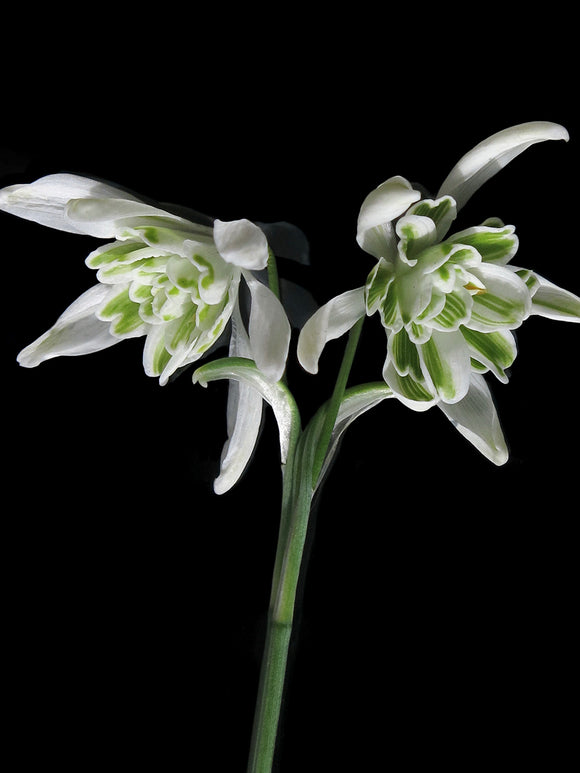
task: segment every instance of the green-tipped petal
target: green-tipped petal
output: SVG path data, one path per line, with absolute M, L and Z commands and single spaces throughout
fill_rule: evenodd
M 458 210 L 464 205 L 476 190 L 517 156 L 533 144 L 547 140 L 569 140 L 569 134 L 563 126 L 549 122 L 540 121 L 520 124 L 501 131 L 484 140 L 463 156 L 451 171 L 440 188 L 437 196 L 450 195 L 456 200 Z
M 563 321 L 580 322 L 580 298 L 572 293 L 556 285 L 534 272 L 533 276 L 537 280 L 538 284 L 532 299 L 531 314 L 536 315 L 540 315 L 552 319 Z
M 266 378 L 253 361 L 243 358 L 235 358 L 229 357 L 211 362 L 197 369 L 193 375 L 193 384 L 198 383 L 205 387 L 210 382 L 215 380 L 232 379 L 248 385 L 257 391 L 263 399 L 271 405 L 278 425 L 282 464 L 286 463 L 291 436 L 299 423 L 299 417 L 296 405 L 289 391 L 281 382 L 273 383 Z
M 72 199 L 99 198 L 121 198 L 132 201 L 137 201 L 134 196 L 120 189 L 93 179 L 71 174 L 53 174 L 41 178 L 30 184 L 8 186 L 0 191 L 0 209 L 17 216 L 56 229 L 76 233 L 87 233 L 82 226 L 71 221 L 67 216 L 67 205 Z
M 387 180 L 370 193 L 364 200 L 360 210 L 357 226 L 357 241 L 362 249 L 378 258 L 383 257 L 389 260 L 396 252 L 394 230 L 391 224 L 393 220 L 405 213 L 408 208 L 421 197 L 420 192 L 413 189 L 410 183 L 402 177 L 396 176 Z
M 361 287 L 344 293 L 335 297 L 315 312 L 306 323 L 300 333 L 297 350 L 298 359 L 304 369 L 313 374 L 318 373 L 318 361 L 326 343 L 341 336 L 353 327 L 356 322 L 366 313 L 365 300 L 365 288 Z
M 244 219 L 232 221 L 223 221 L 215 219 L 213 233 L 216 246 L 220 254 L 225 261 L 245 269 L 258 270 L 266 267 L 268 260 L 268 243 L 265 235 L 260 228 L 248 220 Z
M 451 405 L 440 402 L 439 407 L 459 432 L 477 448 L 484 456 L 497 465 L 502 465 L 507 462 L 509 454 L 491 394 L 483 377 L 472 373 L 469 391 L 461 401 Z
M 35 341 L 20 352 L 17 359 L 23 367 L 34 367 L 46 360 L 59 356 L 77 356 L 102 350 L 118 343 L 119 339 L 110 333 L 110 324 L 99 320 L 96 315 L 109 296 L 110 288 L 99 284 L 84 293 L 67 308 L 50 329 Z
M 243 274 L 251 294 L 251 306 L 249 324 L 249 339 L 253 358 L 259 368 L 271 381 L 276 382 L 282 378 L 285 368 L 288 353 L 291 334 L 291 327 L 281 302 L 271 290 L 253 277 L 250 272 L 244 271 Z

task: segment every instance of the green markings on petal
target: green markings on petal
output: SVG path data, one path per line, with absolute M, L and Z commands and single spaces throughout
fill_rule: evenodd
M 470 361 L 469 351 L 465 341 L 459 331 L 443 332 L 434 331 L 429 341 L 421 345 L 420 350 L 423 365 L 430 377 L 437 392 L 443 401 L 451 403 L 459 400 L 465 395 L 469 387 Z
M 103 246 L 90 253 L 86 260 L 86 264 L 91 268 L 97 269 L 106 266 L 126 265 L 151 255 L 151 248 L 139 241 L 118 241 Z
M 508 225 L 500 227 L 482 226 L 470 228 L 449 237 L 447 241 L 454 243 L 460 243 L 474 247 L 480 254 L 484 262 L 505 266 L 517 252 L 519 240 L 515 233 L 515 227 Z
M 466 328 L 462 328 L 461 332 L 468 345 L 472 359 L 472 368 L 475 362 L 479 364 L 474 368 L 481 371 L 491 370 L 501 382 L 507 383 L 508 379 L 505 370 L 513 364 L 517 354 L 517 349 L 515 339 L 512 333 L 506 330 L 484 333 Z
M 430 199 L 425 199 L 420 201 L 408 210 L 408 214 L 412 214 L 420 216 L 428 217 L 435 223 L 438 241 L 444 237 L 457 214 L 455 200 L 449 196 L 445 196 L 436 200 Z
M 141 335 L 145 333 L 144 324 L 139 312 L 139 304 L 130 299 L 129 288 L 125 289 L 110 299 L 100 311 L 98 315 L 99 319 L 106 321 L 111 320 L 111 332 L 122 337 L 129 336 Z
M 385 296 L 394 277 L 394 267 L 388 260 L 381 258 L 370 273 L 365 286 L 365 298 L 367 314 L 371 315 L 378 309 Z
M 445 295 L 445 304 L 440 313 L 433 317 L 430 321 L 430 325 L 436 329 L 441 330 L 456 330 L 470 319 L 473 302 L 472 297 L 468 291 L 462 288 L 460 288 Z
M 416 346 L 411 340 L 406 330 L 404 329 L 388 337 L 388 348 L 391 359 L 395 368 L 400 376 L 405 376 L 410 374 L 416 380 L 422 380 L 422 374 L 418 351 Z

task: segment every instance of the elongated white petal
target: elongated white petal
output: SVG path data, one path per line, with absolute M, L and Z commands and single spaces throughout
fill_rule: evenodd
M 281 302 L 271 290 L 253 277 L 250 272 L 244 271 L 243 275 L 250 290 L 251 296 L 251 306 L 249 324 L 249 338 L 252 356 L 258 367 L 266 376 L 270 380 L 274 382 L 279 381 L 284 373 L 291 335 L 291 327 Z
M 25 219 L 56 229 L 76 233 L 86 233 L 82 226 L 78 226 L 66 217 L 66 207 L 71 200 L 97 197 L 102 199 L 113 198 L 136 201 L 134 196 L 120 189 L 93 179 L 71 174 L 53 174 L 41 178 L 30 184 L 13 185 L 0 190 L 0 209 Z
M 70 305 L 51 328 L 34 342 L 21 351 L 17 359 L 23 367 L 34 367 L 46 360 L 63 355 L 73 356 L 91 353 L 107 348 L 121 340 L 110 333 L 110 323 L 98 320 L 96 314 L 109 297 L 110 287 L 100 284 L 88 290 Z
M 224 260 L 246 269 L 258 270 L 266 267 L 268 259 L 268 243 L 265 235 L 261 229 L 253 223 L 245 219 L 230 221 L 223 221 L 215 219 L 213 233 L 216 246 Z
M 388 179 L 369 194 L 364 200 L 360 210 L 357 225 L 357 242 L 362 249 L 378 258 L 382 257 L 388 259 L 392 258 L 396 253 L 394 232 L 391 222 L 404 213 L 410 206 L 421 198 L 420 192 L 413 189 L 410 183 L 403 177 L 397 176 Z
M 538 121 L 525 123 L 508 128 L 493 135 L 477 145 L 460 159 L 450 172 L 439 190 L 437 196 L 450 195 L 456 200 L 458 210 L 462 207 L 476 190 L 517 156 L 533 144 L 547 140 L 569 140 L 568 131 L 563 126 L 550 122 Z
M 193 382 L 205 387 L 210 382 L 215 380 L 232 379 L 248 385 L 257 390 L 261 397 L 269 403 L 273 410 L 278 425 L 282 464 L 286 463 L 292 433 L 296 432 L 299 425 L 299 416 L 294 400 L 286 387 L 280 382 L 274 383 L 270 382 L 251 360 L 242 358 L 232 358 L 228 357 L 208 363 L 195 371 L 192 378 Z
M 460 433 L 468 440 L 487 458 L 497 465 L 503 465 L 508 459 L 509 454 L 491 394 L 483 377 L 472 373 L 469 391 L 462 400 L 454 404 L 439 403 L 439 407 Z
M 79 232 L 102 238 L 110 238 L 119 236 L 128 228 L 138 228 L 140 224 L 146 229 L 149 218 L 162 218 L 164 223 L 170 227 L 190 229 L 190 223 L 159 208 L 135 199 L 115 198 L 111 197 L 105 198 L 94 197 L 74 199 L 67 204 L 65 211 L 65 217 Z M 145 219 L 140 223 L 139 218 Z
M 365 289 L 361 287 L 344 293 L 335 297 L 315 312 L 301 330 L 298 342 L 297 353 L 299 361 L 305 370 L 313 374 L 318 373 L 318 361 L 326 343 L 330 340 L 338 338 L 349 330 L 366 313 L 365 300 Z
M 580 322 L 580 298 L 572 293 L 556 285 L 534 272 L 534 277 L 538 280 L 539 285 L 532 298 L 531 314 L 540 315 L 552 319 L 563 321 Z
M 263 398 L 255 388 L 244 382 L 231 380 L 229 385 L 227 409 L 227 426 L 228 438 L 222 451 L 220 473 L 214 482 L 214 491 L 221 495 L 231 489 L 240 478 L 250 461 L 258 438 L 262 416 Z M 231 320 L 232 326 L 229 353 L 231 357 L 240 357 L 251 358 L 251 348 L 248 336 L 243 325 L 237 303 Z

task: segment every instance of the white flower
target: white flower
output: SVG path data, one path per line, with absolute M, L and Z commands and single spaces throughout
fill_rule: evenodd
M 507 461 L 507 450 L 489 390 L 481 374 L 490 371 L 502 382 L 507 382 L 506 370 L 516 358 L 516 344 L 512 331 L 532 314 L 580 322 L 580 299 L 531 271 L 510 265 L 519 245 L 513 228 L 495 219 L 451 235 L 447 234 L 459 208 L 481 184 L 532 143 L 550 139 L 569 139 L 564 127 L 537 121 L 500 132 L 477 146 L 460 160 L 442 185 L 435 199 L 425 199 L 402 177 L 392 177 L 369 194 L 361 206 L 356 237 L 360 247 L 378 259 L 364 286 L 339 295 L 316 312 L 304 326 L 298 344 L 298 358 L 307 371 L 317 372 L 319 357 L 327 341 L 343 334 L 361 317 L 378 311 L 387 336 L 387 353 L 382 374 L 386 383 L 403 403 L 420 412 L 437 404 L 461 432 L 497 465 Z
M 87 265 L 97 271 L 98 283 L 73 302 L 48 331 L 27 347 L 17 356 L 21 365 L 31 368 L 50 358 L 65 355 L 79 355 L 102 350 L 126 338 L 145 336 L 143 359 L 145 372 L 165 383 L 179 369 L 198 360 L 216 343 L 232 319 L 231 353 L 251 358 L 267 379 L 275 384 L 283 375 L 290 339 L 290 325 L 279 299 L 252 272 L 266 268 L 270 252 L 264 231 L 246 219 L 227 222 L 198 217 L 199 223 L 143 201 L 115 186 L 71 174 L 54 174 L 27 185 L 14 185 L 0 190 L 0 209 L 51 228 L 113 240 L 95 249 L 86 259 Z M 231 432 L 238 423 L 245 428 L 241 441 L 230 444 L 221 473 L 228 473 L 227 487 L 222 480 L 217 487 L 224 491 L 236 482 L 252 452 L 261 415 L 261 397 L 240 389 L 230 399 L 228 413 Z M 248 287 L 251 303 L 247 333 L 237 299 L 242 281 Z

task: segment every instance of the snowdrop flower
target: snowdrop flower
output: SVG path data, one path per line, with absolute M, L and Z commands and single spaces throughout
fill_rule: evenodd
M 145 336 L 143 362 L 146 375 L 158 377 L 162 386 L 180 368 L 198 360 L 216 343 L 232 319 L 230 354 L 251 358 L 269 381 L 277 382 L 283 375 L 290 338 L 290 325 L 279 300 L 253 273 L 266 267 L 270 249 L 264 232 L 249 220 L 221 221 L 198 216 L 191 220 L 144 201 L 115 186 L 72 174 L 53 174 L 26 185 L 13 185 L 0 190 L 0 209 L 51 228 L 111 240 L 90 253 L 85 263 L 97 272 L 98 282 L 69 306 L 50 329 L 19 353 L 18 360 L 24 367 L 33 367 L 48 359 L 63 355 L 80 355 L 105 349 L 124 339 Z M 244 438 L 229 447 L 222 470 L 228 481 L 221 480 L 216 487 L 226 491 L 237 479 L 251 455 L 261 415 L 261 397 L 238 390 L 230 399 L 228 414 L 231 432 L 238 423 L 245 428 Z M 252 301 L 247 332 L 244 325 L 238 302 L 241 282 L 246 283 Z
M 391 177 L 365 198 L 358 217 L 357 241 L 361 248 L 378 259 L 363 286 L 335 297 L 312 316 L 301 331 L 298 347 L 299 361 L 308 372 L 317 373 L 319 357 L 327 341 L 346 333 L 360 317 L 378 312 L 387 337 L 387 350 L 382 377 L 398 399 L 418 412 L 437 404 L 463 435 L 496 464 L 503 464 L 509 457 L 492 399 L 482 373 L 491 372 L 502 382 L 507 382 L 506 369 L 513 363 L 517 352 L 513 332 L 533 313 L 559 320 L 580 321 L 580 299 L 533 272 L 510 264 L 519 247 L 514 227 L 494 219 L 450 235 L 449 230 L 458 210 L 483 183 L 531 144 L 548 139 L 569 139 L 565 128 L 548 122 L 534 122 L 506 129 L 482 142 L 462 158 L 447 177 L 435 198 L 423 198 L 404 177 Z

